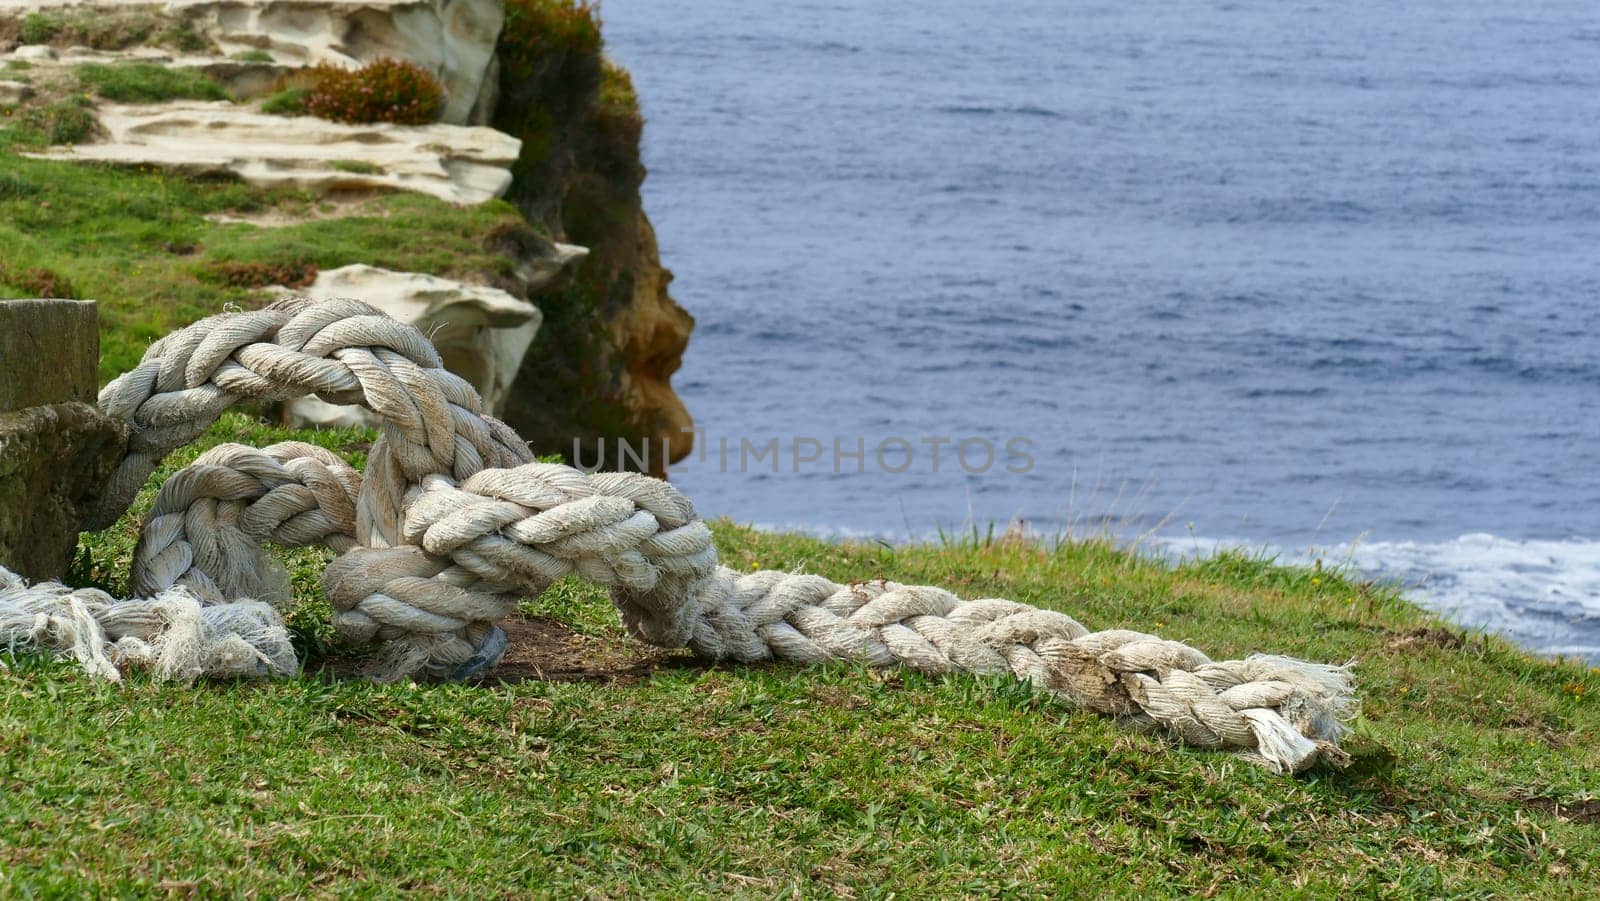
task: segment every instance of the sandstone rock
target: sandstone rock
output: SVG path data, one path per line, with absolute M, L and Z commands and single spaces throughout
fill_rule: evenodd
M 500 241 L 491 245 L 513 264 L 514 286 L 517 292 L 527 296 L 549 288 L 589 254 L 588 248 L 575 245 L 549 241 L 529 231 L 518 238 L 505 234 Z
M 106 104 L 99 108 L 99 120 L 108 137 L 105 143 L 85 144 L 43 152 L 38 157 L 163 167 L 197 173 L 231 173 L 253 183 L 330 193 L 349 190 L 410 190 L 460 204 L 478 204 L 503 194 L 512 181 L 509 169 L 521 146 L 518 140 L 488 128 L 450 125 L 404 126 L 389 124 L 345 125 L 311 117 L 283 117 L 252 112 L 230 103 L 186 101 L 147 106 Z
M 672 273 L 661 266 L 653 226 L 637 206 L 622 224 L 627 230 L 608 233 L 623 292 L 598 309 L 567 314 L 546 329 L 526 355 L 503 411 L 503 418 L 538 450 L 575 454 L 590 462 L 600 458 L 598 443 L 601 438 L 624 439 L 639 453 L 649 447 L 646 463 L 651 473 L 664 478 L 668 462 L 684 459 L 694 446 L 693 419 L 669 381 L 679 366 L 695 322 L 668 294 Z M 614 440 L 604 462 L 608 467 L 617 465 Z M 593 329 L 602 329 L 602 340 L 593 340 Z
M 497 409 L 526 349 L 526 340 L 515 350 L 491 340 L 493 332 L 523 332 L 530 341 L 543 316 L 535 305 L 496 288 L 468 284 L 432 275 L 398 272 L 357 264 L 319 273 L 315 282 L 300 293 L 319 299 L 346 297 L 359 298 L 427 334 L 448 368 L 475 385 L 491 410 Z
M 106 51 L 76 46 L 57 50 L 44 47 L 55 55 L 45 60 L 30 60 L 20 53 L 0 54 L 0 63 L 19 60 L 28 62 L 33 69 L 29 73 L 37 84 L 46 77 L 59 74 L 70 78 L 75 67 L 86 64 L 114 65 L 120 63 L 133 63 L 162 66 L 167 68 L 196 70 L 220 85 L 236 100 L 247 101 L 262 98 L 274 92 L 285 77 L 300 67 L 282 63 L 228 58 L 209 54 L 175 54 L 162 48 L 136 47 L 118 51 Z M 4 100 L 4 94 L 0 92 L 0 102 L 19 102 Z
M 0 563 L 32 580 L 60 578 L 71 558 L 78 534 L 79 502 L 95 495 L 120 457 L 126 438 L 120 425 L 93 406 L 98 360 L 98 334 L 93 303 L 58 300 L 0 301 Z
M 297 66 L 328 62 L 354 67 L 384 56 L 408 60 L 431 70 L 440 80 L 448 94 L 444 122 L 466 125 L 475 110 L 491 111 L 497 83 L 490 69 L 504 17 L 502 0 L 168 0 L 11 0 L 0 5 L 0 16 L 19 18 L 46 8 L 69 14 L 79 10 L 90 15 L 151 15 L 188 26 L 194 33 L 213 42 L 224 57 L 249 49 L 270 51 L 277 62 Z
M 311 287 L 292 292 L 318 299 L 355 298 L 377 307 L 399 320 L 414 325 L 432 340 L 447 368 L 471 382 L 480 392 L 489 411 L 497 414 L 543 317 L 538 307 L 503 290 L 422 274 L 397 272 L 364 265 L 353 265 L 320 272 Z M 286 404 L 286 418 L 294 425 L 337 425 L 370 424 L 375 420 L 359 408 L 330 405 L 311 397 Z M 550 264 L 541 271 L 531 262 L 526 265 L 535 279 L 534 290 L 560 275 L 562 269 L 587 251 L 567 245 L 553 245 Z
M 25 45 L 17 48 L 9 55 L 11 59 L 28 62 L 53 60 L 57 58 L 57 53 L 53 48 L 43 45 Z
M 23 82 L 7 80 L 0 80 L 0 105 L 8 105 L 20 103 L 29 98 L 32 94 L 31 86 Z
M 434 72 L 448 93 L 444 122 L 466 124 L 473 110 L 486 102 L 479 94 L 496 90 L 495 81 L 486 79 L 504 18 L 502 0 L 225 0 L 175 0 L 169 8 L 183 8 L 196 30 L 216 41 L 225 54 L 251 49 L 266 49 L 282 60 L 309 64 L 328 60 L 354 67 L 384 56 L 408 60 Z
M 636 221 L 637 262 L 634 271 L 633 303 L 617 312 L 610 321 L 614 344 L 618 348 L 624 367 L 622 401 L 643 432 L 669 448 L 670 460 L 677 461 L 689 454 L 693 439 L 693 421 L 684 403 L 671 387 L 670 378 L 680 366 L 695 320 L 669 295 L 668 288 L 673 277 L 671 271 L 661 265 L 654 228 L 641 209 Z

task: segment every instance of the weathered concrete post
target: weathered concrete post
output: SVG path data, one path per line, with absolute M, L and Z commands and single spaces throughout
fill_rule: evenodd
M 60 578 L 70 561 L 78 535 L 78 501 L 97 492 L 120 456 L 126 437 L 121 427 L 95 407 L 99 356 L 97 310 L 93 302 L 66 300 L 0 300 L 0 564 L 33 580 Z

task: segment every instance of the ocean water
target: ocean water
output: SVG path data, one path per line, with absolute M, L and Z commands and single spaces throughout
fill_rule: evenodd
M 646 197 L 678 298 L 699 321 L 676 386 L 703 429 L 703 450 L 672 475 L 706 513 L 771 526 L 903 538 L 1023 518 L 1039 533 L 1111 531 L 1189 549 L 1241 544 L 1347 559 L 1463 624 L 1500 630 L 1539 650 L 1600 659 L 1600 109 L 1600 9 L 1590 0 L 1538 0 L 1513 6 L 1484 0 L 1090 3 L 837 0 L 767 4 L 606 0 L 608 50 L 632 71 L 646 114 Z

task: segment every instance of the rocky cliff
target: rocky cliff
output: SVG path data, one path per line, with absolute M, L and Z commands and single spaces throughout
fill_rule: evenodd
M 0 6 L 0 201 L 13 207 L 0 223 L 0 296 L 93 296 L 102 301 L 106 375 L 131 365 L 140 339 L 228 302 L 255 306 L 286 290 L 382 294 L 430 331 L 453 322 L 466 343 L 456 356 L 505 418 L 541 451 L 564 453 L 609 437 L 650 444 L 649 467 L 657 472 L 689 451 L 690 419 L 670 385 L 694 321 L 670 298 L 651 226 L 640 204 L 639 111 L 627 73 L 605 59 L 597 16 L 579 0 L 27 0 Z M 417 124 L 329 122 L 283 102 L 318 65 L 351 68 L 388 58 L 415 62 L 445 89 L 436 122 Z M 98 251 L 72 229 L 105 232 L 155 216 L 167 239 Z M 42 211 L 85 205 L 70 227 Z M 112 184 L 125 202 L 99 206 Z M 117 165 L 117 178 L 84 163 Z
M 548 316 L 511 394 L 507 420 L 538 444 L 578 439 L 588 462 L 599 458 L 599 439 L 620 436 L 638 447 L 649 446 L 648 465 L 658 475 L 691 450 L 692 421 L 670 384 L 695 323 L 667 292 L 673 275 L 660 264 L 654 231 L 639 198 L 645 170 L 639 158 L 643 119 L 629 74 L 605 58 L 598 19 L 589 4 L 540 0 L 510 0 L 499 46 L 499 93 L 493 125 L 523 140 L 508 198 L 528 217 L 559 237 L 590 248 L 590 253 Z M 605 455 L 612 466 L 618 461 L 613 446 Z

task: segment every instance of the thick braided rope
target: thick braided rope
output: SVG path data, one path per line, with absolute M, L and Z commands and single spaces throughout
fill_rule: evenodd
M 1198 747 L 1234 749 L 1283 773 L 1343 757 L 1336 745 L 1354 705 L 1349 670 L 1267 655 L 1216 663 L 1189 646 L 1130 631 L 1091 632 L 1065 614 L 993 598 L 965 602 L 940 589 L 877 581 L 843 586 L 818 576 L 765 572 L 743 574 L 718 565 L 710 533 L 687 499 L 665 482 L 630 473 L 588 474 L 568 466 L 536 463 L 514 431 L 484 413 L 473 387 L 445 370 L 423 336 L 360 302 L 292 299 L 256 312 L 212 316 L 153 345 L 139 366 L 104 388 L 100 405 L 129 426 L 131 448 L 85 524 L 99 528 L 116 520 L 166 453 L 194 439 L 233 403 L 316 395 L 333 403 L 363 403 L 384 421 L 363 477 L 329 451 L 292 441 L 259 450 L 230 444 L 211 450 L 162 485 L 135 552 L 131 585 L 142 601 L 116 602 L 98 592 L 45 584 L 28 588 L 0 569 L 0 639 L 72 652 L 95 674 L 116 678 L 116 664 L 151 667 L 164 676 L 286 674 L 296 666 L 279 618 L 265 603 L 287 598 L 287 580 L 262 546 L 324 544 L 341 554 L 323 574 L 337 629 L 350 644 L 383 643 L 382 674 L 466 677 L 491 666 L 505 646 L 496 622 L 512 614 L 518 601 L 573 573 L 608 587 L 628 630 L 642 640 L 720 660 L 817 662 L 847 660 L 940 673 L 1010 674 L 1068 701 L 1144 727 L 1160 728 Z
M 0 643 L 11 650 L 29 647 L 52 649 L 75 657 L 91 675 L 115 681 L 120 679 L 117 663 L 149 670 L 158 678 L 192 682 L 197 677 L 292 676 L 299 666 L 288 635 L 277 612 L 266 603 L 247 599 L 209 606 L 183 588 L 170 588 L 147 599 L 120 601 L 97 589 L 72 589 L 54 582 L 32 585 L 0 566 Z

